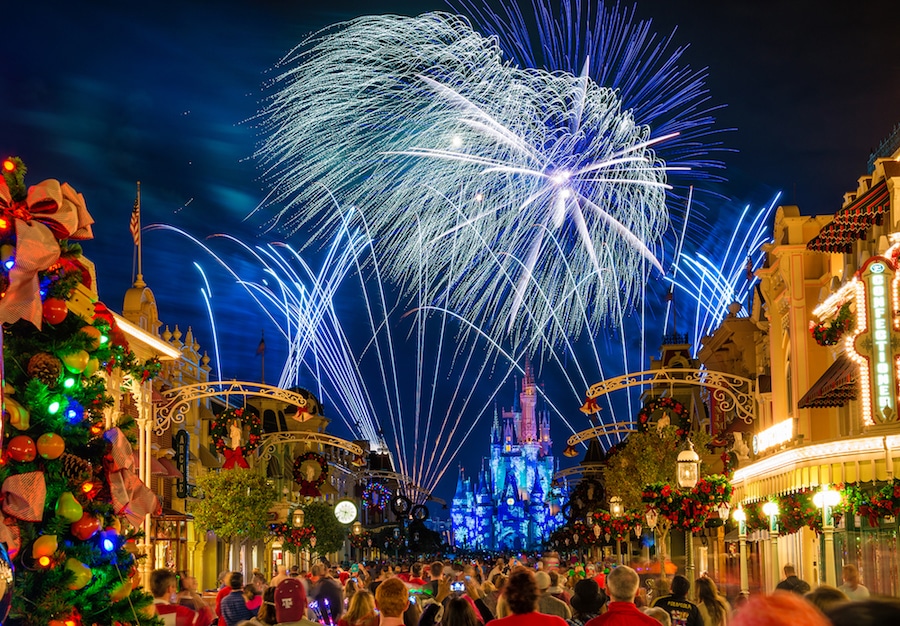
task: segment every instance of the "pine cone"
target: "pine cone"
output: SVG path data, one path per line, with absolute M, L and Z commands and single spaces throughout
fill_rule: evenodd
M 78 484 L 92 477 L 93 473 L 93 467 L 90 462 L 75 455 L 69 453 L 65 453 L 61 456 L 62 466 L 62 472 L 70 482 Z
M 28 375 L 41 381 L 49 388 L 55 388 L 58 382 L 62 372 L 62 364 L 60 360 L 52 354 L 41 352 L 32 356 L 27 365 L 27 371 Z

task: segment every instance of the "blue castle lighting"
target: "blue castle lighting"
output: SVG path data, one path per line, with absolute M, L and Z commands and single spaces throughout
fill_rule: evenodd
M 464 477 L 461 470 L 451 508 L 451 519 L 454 543 L 457 548 L 477 550 L 521 551 L 539 548 L 548 535 L 565 521 L 559 509 L 564 495 L 552 486 L 553 475 L 558 467 L 552 453 L 548 411 L 538 411 L 536 389 L 530 364 L 526 362 L 525 375 L 511 411 L 495 412 L 491 436 L 491 455 L 484 459 L 476 480 Z

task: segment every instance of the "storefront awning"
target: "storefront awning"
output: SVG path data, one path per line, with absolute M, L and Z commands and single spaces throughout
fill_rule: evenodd
M 159 460 L 151 456 L 151 475 L 167 476 L 169 471 L 161 464 Z M 140 469 L 141 463 L 140 455 L 134 451 L 133 456 L 136 471 Z
M 874 224 L 881 224 L 885 213 L 889 212 L 890 206 L 890 196 L 886 179 L 879 182 L 837 213 L 831 223 L 822 228 L 818 236 L 806 244 L 809 250 L 832 253 L 837 252 L 846 253 L 852 251 L 852 243 L 856 240 L 864 237 L 869 228 Z
M 801 399 L 798 404 L 798 408 L 814 408 L 843 406 L 850 400 L 857 400 L 858 390 L 858 365 L 842 354 L 826 371 Z
M 177 467 L 174 462 L 169 459 L 165 457 L 158 458 L 158 462 L 165 468 L 166 472 L 166 477 L 171 478 L 183 478 L 182 474 L 178 471 Z

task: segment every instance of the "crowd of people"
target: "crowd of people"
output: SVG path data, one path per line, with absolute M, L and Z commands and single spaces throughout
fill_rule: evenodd
M 492 621 L 493 626 L 738 626 L 870 626 L 900 623 L 900 600 L 871 598 L 853 565 L 843 569 L 844 584 L 839 587 L 822 585 L 813 590 L 799 578 L 791 564 L 784 567 L 784 577 L 772 596 L 739 597 L 733 606 L 719 593 L 716 583 L 707 575 L 696 580 L 691 595 L 691 581 L 682 576 L 654 580 L 649 589 L 642 586 L 637 571 L 622 565 L 605 572 L 602 567 L 561 571 L 553 558 L 531 562 L 512 558 L 485 565 L 482 561 L 415 563 L 395 567 L 388 563 L 353 564 L 346 568 L 320 561 L 307 572 L 281 567 L 270 581 L 256 569 L 248 582 L 240 572 L 222 572 L 215 600 L 208 601 L 197 591 L 197 580 L 187 573 L 160 569 L 153 572 L 149 582 L 156 612 L 168 626 L 480 626 Z

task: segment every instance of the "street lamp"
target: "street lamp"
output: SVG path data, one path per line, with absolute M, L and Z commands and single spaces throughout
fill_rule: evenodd
M 841 496 L 840 492 L 833 490 L 827 485 L 823 485 L 821 490 L 813 496 L 813 503 L 822 510 L 824 543 L 822 565 L 825 572 L 825 583 L 832 586 L 836 586 L 836 577 L 834 553 L 834 527 L 833 508 L 841 503 Z
M 771 552 L 773 584 L 773 589 L 780 579 L 780 573 L 778 549 L 778 521 L 779 509 L 778 504 L 772 501 L 767 501 L 762 508 L 763 513 L 769 517 L 770 554 Z
M 299 528 L 304 525 L 305 515 L 303 508 L 298 508 L 294 510 L 292 517 L 292 524 L 294 528 Z
M 677 481 L 680 488 L 685 489 L 694 489 L 699 479 L 699 471 L 700 459 L 694 448 L 692 442 L 688 439 L 686 448 L 679 453 L 677 459 Z M 686 533 L 687 553 L 687 560 L 685 572 L 691 586 L 690 591 L 691 598 L 694 598 L 694 573 L 693 534 L 690 530 Z
M 352 534 L 356 536 L 360 536 L 363 531 L 363 526 L 359 521 L 355 521 L 351 527 Z
M 746 514 L 741 505 L 732 514 L 733 519 L 738 523 L 740 553 L 740 588 L 742 594 L 749 594 L 749 583 L 747 557 L 747 537 Z
M 622 498 L 618 496 L 612 496 L 610 499 L 610 512 L 613 518 L 617 519 L 622 517 L 624 511 L 623 510 Z M 621 543 L 618 535 L 616 538 L 616 560 L 618 564 L 622 565 L 621 547 Z

